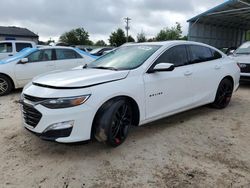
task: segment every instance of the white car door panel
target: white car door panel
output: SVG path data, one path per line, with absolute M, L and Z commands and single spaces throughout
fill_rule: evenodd
M 193 100 L 195 105 L 200 105 L 208 103 L 213 101 L 215 96 L 214 95 L 220 81 L 222 73 L 222 68 L 221 61 L 219 58 L 221 55 L 214 51 L 214 55 L 212 49 L 205 47 L 193 45 L 190 45 L 189 48 L 190 59 L 191 63 L 193 62 L 192 67 L 193 65 L 193 71 L 192 78 L 191 80 L 194 86 L 193 89 Z
M 188 76 L 185 75 L 188 66 L 182 66 L 184 67 L 179 67 L 174 70 L 170 72 L 157 72 L 150 74 L 145 74 L 144 78 L 145 86 L 146 108 L 146 118 L 150 118 L 167 113 L 169 113 L 180 110 L 182 108 L 186 108 L 192 104 L 192 94 L 190 85 L 191 85 L 190 79 L 190 75 Z
M 183 46 L 177 46 L 170 49 L 165 52 L 156 60 L 155 64 L 164 62 L 167 63 L 171 63 L 176 66 L 174 70 L 170 71 L 147 73 L 144 76 L 146 104 L 146 116 L 148 120 L 155 117 L 161 115 L 174 112 L 192 105 L 192 90 L 193 86 L 190 80 L 192 76 L 192 65 L 187 64 L 188 60 L 187 56 L 186 47 L 182 45 Z
M 34 77 L 47 72 L 52 71 L 55 69 L 55 63 L 53 59 L 52 61 L 52 50 L 39 50 L 34 52 L 27 57 L 29 61 L 26 63 L 22 63 L 18 62 L 15 66 L 15 73 L 16 79 L 19 85 L 22 86 L 23 86 L 33 79 Z

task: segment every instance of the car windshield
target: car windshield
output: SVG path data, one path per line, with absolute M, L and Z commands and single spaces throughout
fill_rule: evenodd
M 25 48 L 18 53 L 10 57 L 8 57 L 5 59 L 2 60 L 5 61 L 7 64 L 7 62 L 11 62 L 17 60 L 18 60 L 25 57 L 33 52 L 37 51 L 39 49 L 35 48 Z
M 248 42 L 243 44 L 236 50 L 236 52 L 234 53 L 239 54 L 250 54 L 250 43 Z
M 134 45 L 130 46 L 125 46 L 118 48 L 115 50 L 99 58 L 88 65 L 88 67 L 95 68 L 109 69 L 118 70 L 130 70 L 138 67 L 144 63 L 147 59 L 161 47 L 160 45 Z

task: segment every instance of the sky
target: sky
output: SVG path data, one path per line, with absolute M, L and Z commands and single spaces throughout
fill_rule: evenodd
M 136 38 L 137 34 L 143 31 L 146 35 L 147 38 L 155 36 L 161 29 L 174 26 L 176 21 L 182 24 L 183 35 L 186 35 L 188 30 L 188 25 L 186 21 L 190 18 L 215 6 L 224 2 L 226 0 L 1 0 L 0 13 L 0 26 L 15 26 L 24 27 L 29 29 L 40 36 L 39 40 L 46 41 L 50 38 L 57 41 L 61 34 L 74 28 L 82 27 L 89 32 L 90 38 L 92 41 L 103 40 L 107 42 L 110 34 L 118 28 L 125 28 L 125 23 L 123 18 L 127 17 L 131 17 L 130 29 L 129 34 Z

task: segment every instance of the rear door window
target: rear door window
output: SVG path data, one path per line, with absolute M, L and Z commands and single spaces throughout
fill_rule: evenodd
M 19 52 L 23 49 L 28 47 L 31 48 L 32 48 L 32 44 L 30 43 L 16 43 L 16 51 Z
M 165 52 L 156 60 L 156 64 L 161 63 L 171 63 L 175 65 L 175 67 L 186 65 L 188 64 L 188 60 L 186 46 L 184 45 L 180 45 L 171 48 Z
M 11 42 L 7 42 L 5 43 L 0 43 L 0 53 L 11 53 L 13 51 L 12 44 Z
M 217 51 L 213 49 L 210 49 L 212 54 L 212 59 L 214 60 L 222 58 L 222 55 Z
M 192 64 L 199 63 L 209 61 L 214 59 L 211 49 L 207 47 L 196 45 L 189 45 L 190 64 Z
M 72 59 L 82 58 L 80 55 L 73 50 L 69 49 L 56 49 L 55 52 L 56 50 L 56 54 L 57 60 L 61 60 Z

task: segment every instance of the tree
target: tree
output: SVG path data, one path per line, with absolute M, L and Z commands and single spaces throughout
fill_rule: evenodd
M 95 46 L 106 46 L 108 45 L 104 42 L 106 41 L 100 40 L 98 40 L 95 44 Z
M 142 33 L 138 33 L 137 36 L 137 42 L 146 42 L 147 40 L 144 32 L 140 32 Z
M 55 43 L 55 40 L 52 40 L 51 38 L 45 43 L 48 45 L 52 43 Z
M 153 42 L 157 40 L 154 38 L 150 38 L 146 41 L 151 42 Z
M 78 29 L 73 29 L 68 32 L 63 33 L 60 37 L 59 40 L 61 42 L 68 43 L 66 44 L 73 45 L 92 45 L 93 43 L 93 42 L 89 40 L 89 36 L 88 32 L 83 29 L 85 28 L 76 28 Z
M 156 37 L 156 41 L 174 40 L 179 40 L 181 37 L 182 32 L 180 23 L 176 22 L 176 26 L 169 28 L 171 29 L 167 28 L 163 29 L 158 33 Z
M 119 28 L 114 32 L 112 32 L 109 38 L 109 42 L 111 46 L 116 46 L 116 47 L 120 46 L 125 43 L 126 43 L 126 39 L 124 31 L 120 28 Z
M 130 34 L 128 37 L 128 42 L 135 42 L 135 40 Z

